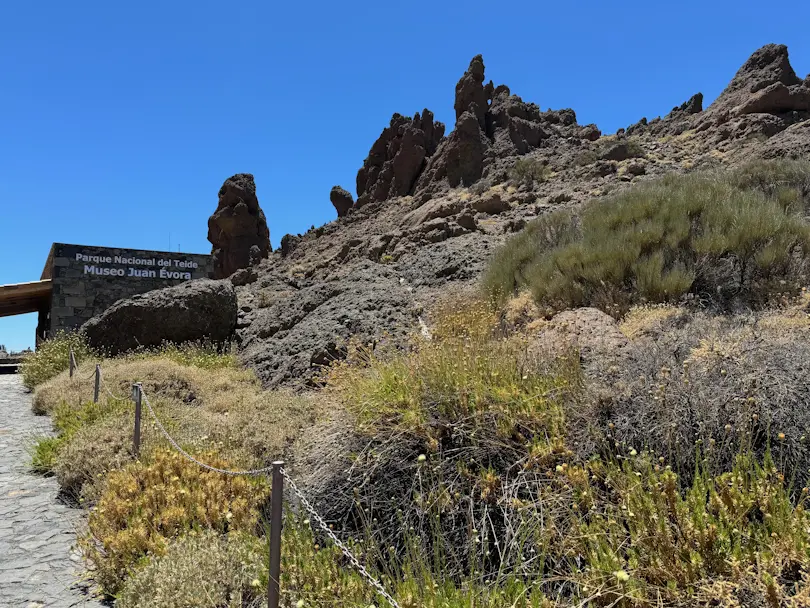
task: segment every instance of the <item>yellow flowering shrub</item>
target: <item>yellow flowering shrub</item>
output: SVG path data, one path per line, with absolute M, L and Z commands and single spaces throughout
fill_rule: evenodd
M 231 531 L 252 531 L 257 527 L 261 507 L 269 495 L 269 487 L 265 479 L 228 476 L 205 470 L 175 452 L 161 450 L 108 475 L 102 495 L 89 517 L 88 532 L 81 543 L 95 570 L 95 577 L 105 593 L 112 595 L 118 592 L 124 579 L 146 556 L 165 554 L 169 541 L 191 530 L 213 530 L 225 533 Z M 230 464 L 210 452 L 200 457 L 214 467 L 227 469 Z

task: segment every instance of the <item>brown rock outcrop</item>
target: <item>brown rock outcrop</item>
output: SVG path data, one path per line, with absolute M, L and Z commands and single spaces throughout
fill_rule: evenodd
M 769 137 L 795 123 L 810 117 L 810 86 L 798 77 L 789 62 L 788 51 L 785 45 L 768 44 L 754 52 L 737 72 L 731 82 L 707 110 L 695 126 L 699 132 L 714 130 L 727 125 L 714 140 L 762 135 Z
M 271 249 L 266 219 L 258 201 L 254 179 L 252 174 L 243 173 L 234 175 L 226 180 L 220 190 L 217 209 L 208 221 L 208 239 L 212 244 L 212 254 L 214 262 L 214 278 L 219 279 L 228 277 L 238 270 L 245 268 L 263 258 L 267 258 Z
M 525 154 L 541 146 L 558 131 L 571 127 L 570 135 L 594 138 L 594 129 L 572 131 L 576 124 L 575 114 L 570 110 L 542 112 L 536 104 L 525 102 L 505 85 L 494 86 L 491 81 L 484 86 L 484 63 L 480 54 L 472 59 L 467 70 L 457 83 L 454 107 L 457 119 L 454 131 L 444 140 L 435 155 L 431 157 L 415 188 L 415 193 L 431 194 L 446 187 L 469 186 L 486 174 L 488 168 L 497 166 L 497 160 Z
M 426 160 L 434 154 L 444 134 L 445 127 L 443 123 L 434 120 L 433 113 L 425 108 L 422 113 L 418 113 L 411 119 L 398 114 L 394 114 L 389 125 L 373 145 L 362 167 L 358 172 L 356 181 L 358 198 L 356 205 L 360 207 L 371 202 L 379 202 L 398 196 L 404 196 L 410 194 L 416 181 L 424 167 Z
M 340 186 L 335 185 L 330 192 L 330 199 L 337 212 L 338 217 L 344 217 L 353 206 L 354 202 L 352 195 L 346 190 Z

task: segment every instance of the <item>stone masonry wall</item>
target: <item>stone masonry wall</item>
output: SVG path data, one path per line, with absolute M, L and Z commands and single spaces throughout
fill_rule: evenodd
M 62 330 L 76 329 L 89 319 L 100 313 L 120 299 L 164 287 L 176 285 L 191 279 L 211 277 L 213 270 L 213 263 L 210 255 L 149 251 L 74 245 L 57 243 L 53 245 L 50 273 L 47 267 L 43 276 L 50 274 L 53 287 L 49 319 L 50 335 Z

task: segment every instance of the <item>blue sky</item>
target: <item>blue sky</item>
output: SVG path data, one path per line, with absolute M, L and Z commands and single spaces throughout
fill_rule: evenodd
M 52 242 L 208 253 L 207 219 L 216 206 L 218 187 L 234 172 L 253 172 L 275 248 L 285 233 L 297 233 L 335 218 L 328 194 L 335 183 L 354 191 L 356 171 L 393 112 L 412 114 L 426 106 L 452 129 L 454 85 L 475 53 L 483 53 L 488 77 L 544 108 L 573 107 L 581 124 L 596 122 L 605 133 L 666 112 L 700 90 L 710 103 L 755 48 L 772 41 L 788 44 L 794 69 L 803 77 L 810 69 L 810 3 L 793 2 L 789 10 L 764 10 L 761 3 L 734 1 L 661 3 L 645 1 L 505 4 L 473 1 L 451 3 L 347 2 L 220 2 L 179 0 L 126 2 L 6 1 L 0 15 L 0 284 L 38 280 Z M 0 319 L 0 343 L 16 348 L 32 345 L 36 319 L 28 315 Z

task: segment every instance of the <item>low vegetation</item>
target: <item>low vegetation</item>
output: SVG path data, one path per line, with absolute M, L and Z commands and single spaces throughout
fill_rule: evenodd
M 42 438 L 34 448 L 34 465 L 42 472 L 55 473 L 65 496 L 90 505 L 98 498 L 105 474 L 132 460 L 132 431 L 134 427 L 134 413 L 131 400 L 132 384 L 140 381 L 150 402 L 173 435 L 192 451 L 215 445 L 224 457 L 249 465 L 264 466 L 280 455 L 302 426 L 316 414 L 313 400 L 283 392 L 265 393 L 252 372 L 239 368 L 233 355 L 197 345 L 181 348 L 168 346 L 157 351 L 104 360 L 102 366 L 103 385 L 98 405 L 93 403 L 93 371 L 96 359 L 89 359 L 80 365 L 73 380 L 64 372 L 38 386 L 33 397 L 34 412 L 52 415 L 57 436 Z M 167 445 L 145 409 L 141 441 L 145 449 Z
M 34 460 L 40 470 L 54 472 L 62 488 L 92 509 L 81 543 L 102 589 L 126 608 L 202 605 L 243 607 L 262 605 L 267 581 L 267 481 L 219 475 L 197 467 L 172 449 L 146 415 L 140 459 L 131 453 L 132 410 L 128 398 L 132 382 L 141 382 L 158 416 L 187 452 L 224 469 L 264 465 L 286 453 L 297 464 L 293 443 L 317 422 L 345 442 L 317 465 L 324 483 L 301 486 L 335 532 L 404 608 L 504 608 L 694 606 L 804 606 L 810 604 L 810 522 L 807 514 L 810 456 L 807 444 L 810 350 L 810 296 L 800 288 L 805 277 L 807 174 L 802 164 L 762 163 L 738 172 L 671 178 L 619 194 L 601 208 L 594 204 L 582 215 L 546 215 L 510 241 L 493 262 L 483 299 L 460 296 L 430 312 L 431 326 L 404 349 L 353 345 L 347 359 L 324 370 L 317 401 L 332 404 L 328 423 L 312 396 L 263 391 L 252 373 L 239 368 L 232 356 L 211 350 L 179 348 L 102 360 L 105 389 L 98 404 L 92 403 L 92 357 L 85 357 L 72 380 L 64 370 L 36 386 L 34 408 L 52 416 L 57 436 L 40 441 Z M 294 499 L 289 501 L 282 544 L 282 606 L 385 606 L 385 602 Z M 628 346 L 598 357 L 541 339 L 548 312 L 579 304 L 597 305 L 620 319 L 617 334 Z M 660 256 L 662 267 L 623 258 L 622 245 L 646 259 Z M 701 309 L 679 299 L 688 295 L 715 305 Z M 731 305 L 753 305 L 729 314 Z
M 379 358 L 369 351 L 333 371 L 332 385 L 358 416 L 369 446 L 352 460 L 350 478 L 331 484 L 329 500 L 351 528 L 373 547 L 386 547 L 373 561 L 398 581 L 415 569 L 454 589 L 476 590 L 474 606 L 597 605 L 601 606 L 686 605 L 803 605 L 808 595 L 807 490 L 800 486 L 803 442 L 793 429 L 807 427 L 806 421 L 792 418 L 802 395 L 792 407 L 771 393 L 776 384 L 793 380 L 803 367 L 802 362 L 789 363 L 788 337 L 743 362 L 739 357 L 747 349 L 725 353 L 754 374 L 764 356 L 784 356 L 773 377 L 760 384 L 755 409 L 735 409 L 751 378 L 721 357 L 686 370 L 683 393 L 670 390 L 669 369 L 647 369 L 659 361 L 646 357 L 657 347 L 652 340 L 637 360 L 618 361 L 626 375 L 605 388 L 621 392 L 612 402 L 598 395 L 590 368 L 585 383 L 565 357 L 549 361 L 528 342 L 510 334 L 485 305 L 461 307 L 439 319 L 432 340 L 419 340 L 407 356 Z M 638 338 L 679 318 L 679 311 L 655 311 L 644 320 L 639 310 L 630 324 Z M 437 596 L 422 587 L 413 596 L 416 605 L 469 605 L 470 595 L 434 604 Z M 632 375 L 650 389 L 662 383 L 660 390 L 624 390 Z M 732 340 L 736 329 L 719 321 L 714 330 Z M 705 333 L 713 321 L 697 319 L 690 331 Z M 706 342 L 693 341 L 691 358 L 701 358 Z M 605 374 L 615 374 L 616 360 L 604 363 Z M 761 320 L 791 317 L 767 314 Z
M 69 352 L 73 350 L 76 361 L 82 362 L 94 356 L 92 351 L 78 333 L 60 333 L 52 339 L 44 342 L 37 347 L 36 352 L 25 358 L 19 367 L 19 372 L 26 387 L 32 389 L 57 375 L 61 372 L 69 368 Z
M 193 529 L 225 533 L 232 531 L 254 532 L 259 524 L 259 510 L 270 492 L 264 479 L 222 475 L 205 470 L 174 451 L 155 450 L 140 460 L 107 475 L 102 495 L 90 515 L 87 536 L 82 539 L 82 545 L 93 567 L 96 581 L 109 596 L 119 591 L 127 574 L 146 556 L 164 554 L 170 541 Z M 228 470 L 233 465 L 212 453 L 204 453 L 199 456 L 212 466 Z
M 635 303 L 673 302 L 691 296 L 725 306 L 735 302 L 763 305 L 776 295 L 795 293 L 808 278 L 808 253 L 810 249 L 810 231 L 804 217 L 809 193 L 810 164 L 775 160 L 753 164 L 734 172 L 672 176 L 624 191 L 605 201 L 591 204 L 577 219 L 564 210 L 539 218 L 505 245 L 492 261 L 484 283 L 489 294 L 502 302 L 520 288 L 530 289 L 538 303 L 549 312 L 580 306 L 596 306 L 619 318 Z
M 547 163 L 539 159 L 528 157 L 524 158 L 519 158 L 510 169 L 508 175 L 511 181 L 518 184 L 525 184 L 530 186 L 536 183 L 542 183 L 549 179 L 552 172 Z

